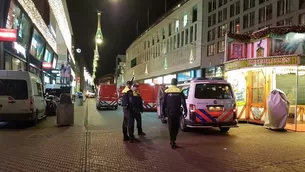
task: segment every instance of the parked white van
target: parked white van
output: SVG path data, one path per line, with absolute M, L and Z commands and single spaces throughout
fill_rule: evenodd
M 230 128 L 234 127 L 238 127 L 236 117 L 236 106 L 235 97 L 231 85 L 225 80 L 218 78 L 196 78 L 179 85 L 177 86 L 181 89 L 184 94 L 186 98 L 186 102 L 188 110 L 188 113 L 186 117 L 181 119 L 180 126 L 181 130 L 185 130 L 188 128 L 208 128 L 217 127 L 223 132 L 227 132 Z
M 46 117 L 45 110 L 46 104 L 43 91 L 43 86 L 41 81 L 39 77 L 29 72 L 23 71 L 14 71 L 0 70 L 0 121 L 10 122 L 14 122 L 21 121 L 27 122 L 32 125 L 36 125 L 37 121 Z

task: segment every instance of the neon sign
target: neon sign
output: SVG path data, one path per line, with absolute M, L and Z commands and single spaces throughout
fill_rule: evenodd
M 17 30 L 15 29 L 0 29 L 0 41 L 15 42 L 17 41 Z

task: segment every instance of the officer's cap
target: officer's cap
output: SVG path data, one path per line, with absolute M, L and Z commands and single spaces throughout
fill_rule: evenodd
M 178 83 L 178 82 L 176 78 L 172 78 L 171 83 L 171 85 L 175 85 L 175 87 Z

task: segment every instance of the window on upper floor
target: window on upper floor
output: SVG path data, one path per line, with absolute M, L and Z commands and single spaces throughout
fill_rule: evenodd
M 146 50 L 146 41 L 144 41 L 143 45 L 144 43 L 144 50 Z
M 211 0 L 210 2 L 209 0 L 208 7 L 208 11 L 209 13 L 215 10 L 216 8 L 216 0 Z
M 215 54 L 215 44 L 211 44 L 207 46 L 207 56 L 211 56 Z
M 189 44 L 188 43 L 189 31 L 187 28 L 185 31 L 185 45 Z
M 293 21 L 293 17 L 291 17 L 286 19 L 285 19 L 278 22 L 277 21 L 277 26 L 283 26 L 292 25 Z
M 154 46 L 155 41 L 155 37 L 153 35 L 152 40 L 152 46 Z
M 255 7 L 255 2 L 257 1 L 253 0 L 244 0 L 244 7 L 243 5 L 244 11 L 245 11 L 254 7 Z
M 165 36 L 166 32 L 165 28 L 162 28 L 162 40 L 164 40 L 166 36 L 166 34 Z
M 227 0 L 219 0 L 218 7 L 220 7 L 226 4 L 227 2 Z
M 174 36 L 174 40 L 173 49 L 175 50 L 177 47 L 177 42 L 176 35 Z
M 132 68 L 136 66 L 137 64 L 137 59 L 135 57 L 133 60 L 132 58 L 130 65 L 131 63 L 131 67 L 129 68 Z
M 182 31 L 181 34 L 181 47 L 184 46 L 184 31 Z
M 173 24 L 169 23 L 168 28 L 168 35 L 171 36 L 172 32 L 172 25 Z
M 272 4 L 269 5 L 264 7 L 263 7 L 259 9 L 259 23 L 261 23 L 272 19 Z
M 225 8 L 219 11 L 218 12 L 218 22 L 221 22 L 227 19 L 227 8 Z
M 187 12 L 185 12 L 183 18 L 183 27 L 187 26 L 188 20 L 188 16 Z
M 301 14 L 299 16 L 299 24 L 301 25 L 305 25 L 305 13 Z
M 216 24 L 216 13 L 213 14 L 208 17 L 208 27 L 212 26 Z
M 217 44 L 217 52 L 219 53 L 224 52 L 225 48 L 225 42 L 223 39 L 221 42 L 220 40 Z
M 277 3 L 277 16 L 281 16 L 291 12 L 292 10 L 292 0 L 279 0 Z
M 239 30 L 240 22 L 240 18 L 239 17 L 234 20 L 230 21 L 230 32 L 235 33 L 233 32 L 237 32 L 238 34 Z
M 230 5 L 230 17 L 232 17 L 240 13 L 240 1 L 238 1 Z
M 193 42 L 193 34 L 194 30 L 193 32 L 193 26 L 191 26 L 190 31 L 190 43 Z
M 299 0 L 299 9 L 304 9 L 305 7 L 305 0 Z
M 195 30 L 194 33 L 195 31 L 194 36 L 194 41 L 197 41 L 197 24 L 194 25 Z
M 223 37 L 224 37 L 227 31 L 227 24 L 224 24 L 218 27 L 218 38 Z
M 208 31 L 208 35 L 207 38 L 208 36 L 208 41 L 216 40 L 215 39 L 215 28 Z
M 175 27 L 175 32 L 178 32 L 179 30 L 179 20 L 176 20 Z
M 254 25 L 255 19 L 255 11 L 252 12 L 247 14 L 243 16 L 243 27 L 244 29 L 250 27 Z
M 192 21 L 193 23 L 197 21 L 198 13 L 198 5 L 194 5 L 196 6 L 193 6 L 192 11 Z
M 259 0 L 259 4 L 261 4 L 268 1 L 269 0 Z
M 180 48 L 180 33 L 178 33 L 177 36 L 177 48 Z

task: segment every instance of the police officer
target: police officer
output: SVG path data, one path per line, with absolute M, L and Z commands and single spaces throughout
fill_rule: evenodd
M 122 100 L 123 112 L 124 114 L 122 127 L 123 133 L 123 139 L 124 141 L 128 141 L 128 140 L 132 139 L 133 135 L 130 135 L 130 134 L 134 134 L 133 133 L 130 126 L 131 121 L 130 116 L 131 118 L 131 111 L 133 106 L 132 105 L 132 99 L 133 93 L 131 89 L 132 83 L 131 81 L 127 81 L 126 84 L 125 88 L 122 91 Z M 129 134 L 129 136 L 127 135 Z
M 177 146 L 175 142 L 179 130 L 180 120 L 182 115 L 181 108 L 182 105 L 183 109 L 185 115 L 187 111 L 185 99 L 184 95 L 181 90 L 177 86 L 177 79 L 173 78 L 171 82 L 171 86 L 167 89 L 165 90 L 164 99 L 162 105 L 163 114 L 167 114 L 168 118 L 168 123 L 170 138 L 170 142 L 171 146 L 174 150 Z
M 142 120 L 141 113 L 143 113 L 143 100 L 138 90 L 139 86 L 138 84 L 134 84 L 132 88 L 133 92 L 133 101 L 135 110 L 133 112 L 133 116 L 135 119 L 137 123 L 137 128 L 139 137 L 140 136 L 142 136 L 147 135 L 143 132 L 142 127 Z

